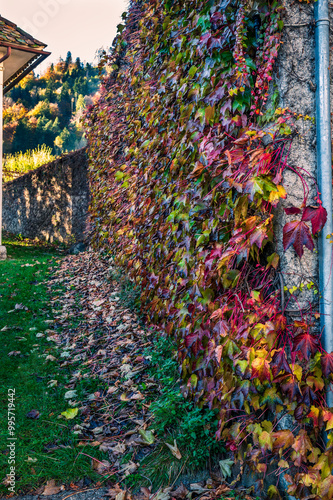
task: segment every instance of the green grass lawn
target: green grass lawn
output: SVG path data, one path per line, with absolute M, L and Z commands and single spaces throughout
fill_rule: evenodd
M 0 344 L 1 348 L 0 375 L 0 482 L 10 472 L 9 465 L 8 396 L 9 390 L 15 390 L 15 418 L 16 456 L 15 460 L 16 474 L 16 492 L 31 490 L 51 479 L 64 483 L 84 479 L 87 485 L 92 480 L 101 480 L 99 476 L 92 470 L 90 458 L 79 453 L 84 452 L 100 459 L 107 458 L 98 449 L 78 447 L 78 440 L 72 429 L 77 419 L 68 421 L 58 416 L 69 407 L 63 396 L 67 389 L 64 386 L 70 377 L 70 373 L 66 367 L 60 368 L 56 361 L 45 361 L 45 355 L 50 354 L 57 356 L 53 344 L 37 334 L 53 328 L 51 307 L 48 302 L 47 286 L 45 282 L 52 266 L 56 266 L 61 256 L 56 250 L 46 246 L 34 246 L 30 243 L 19 239 L 4 240 L 8 253 L 8 261 L 0 261 Z M 34 420 L 26 416 L 33 410 L 39 411 L 39 418 Z M 0 495 L 9 493 L 8 486 L 0 484 Z M 52 388 L 47 384 L 52 380 L 58 380 L 58 385 Z

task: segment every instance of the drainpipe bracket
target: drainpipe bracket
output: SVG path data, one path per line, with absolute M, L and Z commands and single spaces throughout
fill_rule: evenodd
M 326 18 L 326 20 L 324 17 L 323 19 L 319 19 L 315 21 L 315 23 L 316 27 L 320 25 L 326 25 L 330 26 L 330 20 Z

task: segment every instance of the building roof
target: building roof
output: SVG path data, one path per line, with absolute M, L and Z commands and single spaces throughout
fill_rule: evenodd
M 19 28 L 17 25 L 8 20 L 4 18 L 0 14 L 0 43 L 5 42 L 13 44 L 32 48 L 42 50 L 47 46 L 43 43 L 37 40 L 33 37 Z
M 35 38 L 19 28 L 16 24 L 0 16 L 0 58 L 4 56 L 10 50 L 12 55 L 4 63 L 4 93 L 7 92 L 31 71 L 47 57 L 50 53 L 44 51 L 46 44 L 35 39 Z

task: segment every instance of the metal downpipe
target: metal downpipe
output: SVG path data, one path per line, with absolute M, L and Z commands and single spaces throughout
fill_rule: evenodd
M 333 284 L 332 253 L 333 247 L 327 236 L 332 234 L 333 230 L 332 215 L 332 171 L 331 138 L 330 88 L 329 59 L 329 22 L 328 0 L 318 0 L 315 4 L 315 49 L 316 71 L 316 123 L 317 145 L 317 174 L 319 190 L 324 208 L 326 208 L 328 216 L 327 221 L 319 236 L 319 263 L 320 303 L 322 342 L 324 348 L 328 353 L 333 352 Z M 333 393 L 330 388 L 327 392 L 327 403 L 329 407 L 333 407 Z

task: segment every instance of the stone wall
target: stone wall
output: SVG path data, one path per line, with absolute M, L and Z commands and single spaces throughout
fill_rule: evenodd
M 25 237 L 33 238 L 37 237 L 49 241 L 71 242 L 74 236 L 75 241 L 83 241 L 89 200 L 89 189 L 87 177 L 88 164 L 85 148 L 75 152 L 67 154 L 54 161 L 5 184 L 3 192 L 3 229 L 15 234 L 21 234 Z
M 284 27 L 282 39 L 283 43 L 280 49 L 275 72 L 275 84 L 279 94 L 279 106 L 288 108 L 294 112 L 309 116 L 314 118 L 316 110 L 315 59 L 314 8 L 313 4 L 308 4 L 285 0 Z M 289 167 L 284 172 L 284 185 L 288 194 L 287 198 L 281 205 L 276 222 L 276 241 L 281 261 L 281 275 L 283 284 L 289 288 L 311 281 L 318 283 L 318 256 L 316 252 L 312 253 L 305 247 L 304 255 L 300 261 L 292 247 L 284 253 L 282 242 L 282 229 L 287 221 L 297 219 L 294 215 L 286 216 L 283 208 L 293 206 L 300 207 L 304 199 L 304 193 L 302 181 L 295 171 L 301 173 L 309 190 L 307 205 L 315 205 L 314 198 L 316 194 L 315 181 L 317 176 L 316 153 L 316 128 L 314 122 L 301 118 L 295 122 L 297 132 L 293 138 L 288 158 Z M 287 292 L 285 298 L 286 313 L 293 319 L 305 312 L 310 307 L 318 308 L 318 299 L 313 293 L 305 288 L 305 292 L 298 292 L 292 296 Z

